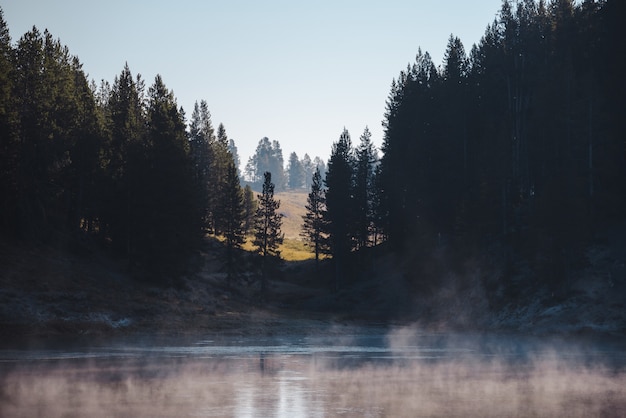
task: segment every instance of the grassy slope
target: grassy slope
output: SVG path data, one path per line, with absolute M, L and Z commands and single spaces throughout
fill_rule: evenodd
M 302 217 L 306 212 L 305 207 L 308 194 L 305 190 L 301 191 L 293 191 L 277 193 L 274 197 L 280 201 L 280 205 L 279 212 L 283 214 L 283 223 L 282 230 L 285 234 L 285 238 L 292 239 L 300 239 L 299 233 L 300 235 L 302 224 Z
M 314 254 L 304 243 L 300 235 L 303 223 L 302 218 L 306 212 L 305 208 L 308 192 L 304 190 L 300 191 L 292 191 L 276 193 L 275 198 L 280 201 L 279 213 L 283 214 L 283 222 L 281 230 L 285 235 L 285 239 L 283 244 L 280 249 L 282 258 L 286 261 L 302 261 L 314 258 Z M 252 237 L 249 237 L 242 248 L 247 251 L 253 251 Z

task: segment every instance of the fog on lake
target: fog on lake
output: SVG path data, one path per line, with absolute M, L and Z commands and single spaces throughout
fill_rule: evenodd
M 542 338 L 507 335 L 444 334 L 422 333 L 408 327 L 387 331 L 366 328 L 343 330 L 339 327 L 315 336 L 285 335 L 266 337 L 247 337 L 231 336 L 196 339 L 131 338 L 111 341 L 68 341 L 7 347 L 0 350 L 0 417 L 100 417 L 121 416 L 144 417 L 397 417 L 435 416 L 458 417 L 548 416 L 555 417 L 626 416 L 626 345 L 620 339 L 588 340 L 580 338 Z

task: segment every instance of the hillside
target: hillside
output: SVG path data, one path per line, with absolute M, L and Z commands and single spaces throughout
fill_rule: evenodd
M 305 208 L 308 192 L 304 190 L 300 191 L 289 191 L 277 193 L 275 194 L 275 198 L 280 201 L 280 205 L 279 212 L 284 215 L 282 230 L 285 234 L 285 238 L 292 239 L 300 239 L 300 234 L 303 221 L 302 218 L 306 212 Z

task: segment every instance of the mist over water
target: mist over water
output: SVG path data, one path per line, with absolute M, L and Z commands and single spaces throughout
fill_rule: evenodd
M 494 417 L 561 416 L 565 417 L 626 416 L 626 345 L 623 341 L 609 340 L 601 342 L 578 339 L 553 339 L 549 341 L 523 336 L 440 334 L 424 334 L 406 328 L 383 333 L 366 329 L 344 333 L 336 330 L 325 336 L 278 336 L 265 338 L 237 337 L 191 341 L 121 341 L 103 344 L 79 344 L 70 348 L 0 349 L 0 417 L 182 417 L 374 417 L 459 416 Z

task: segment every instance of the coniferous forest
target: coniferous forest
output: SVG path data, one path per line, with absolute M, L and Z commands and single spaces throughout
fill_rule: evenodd
M 322 263 L 330 264 L 335 290 L 364 274 L 368 266 L 358 255 L 375 246 L 409 260 L 407 268 L 417 272 L 411 279 L 417 292 L 437 286 L 437 274 L 428 272 L 428 254 L 440 247 L 454 255 L 449 261 L 488 256 L 500 264 L 506 273 L 483 283 L 487 292 L 513 294 L 523 287 L 545 287 L 554 291 L 567 286 L 570 274 L 584 263 L 584 251 L 599 229 L 626 222 L 626 195 L 625 56 L 624 1 L 523 0 L 515 2 L 504 0 L 496 21 L 489 23 L 482 39 L 467 50 L 460 39 L 451 34 L 441 66 L 433 62 L 428 52 L 418 50 L 415 60 L 392 81 L 383 122 L 385 132 L 381 151 L 376 151 L 367 127 L 354 145 L 347 129 L 333 145 L 327 165 L 291 154 L 286 174 L 279 142 L 263 138 L 245 169 L 247 180 L 268 200 L 256 209 L 250 186 L 241 188 L 237 150 L 222 124 L 215 131 L 206 101 L 196 103 L 189 120 L 160 75 L 148 83 L 125 66 L 113 82 L 90 83 L 78 59 L 50 33 L 34 28 L 13 42 L 0 10 L 0 229 L 6 240 L 80 246 L 89 241 L 124 259 L 133 276 L 162 282 L 190 270 L 189 258 L 201 248 L 206 233 L 226 237 L 228 278 L 237 273 L 235 256 L 253 225 L 264 257 L 268 247 L 264 219 L 252 219 L 256 211 L 273 220 L 271 253 L 281 254 L 272 245 L 280 243 L 280 216 L 273 212 L 281 205 L 273 200 L 273 189 L 311 189 L 303 236 Z M 532 271 L 514 281 L 521 271 Z

